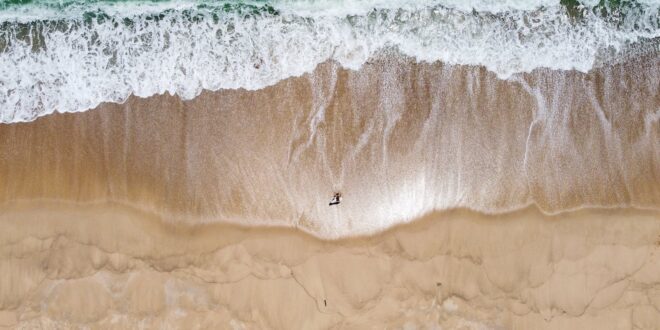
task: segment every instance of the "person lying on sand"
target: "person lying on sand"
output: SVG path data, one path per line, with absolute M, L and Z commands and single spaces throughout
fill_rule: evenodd
M 341 201 L 341 193 L 335 193 L 330 203 L 329 202 L 329 206 L 331 206 L 339 204 Z

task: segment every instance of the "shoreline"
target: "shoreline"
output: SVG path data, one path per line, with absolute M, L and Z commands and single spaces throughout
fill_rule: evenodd
M 30 123 L 0 125 L 0 204 L 16 200 L 50 199 L 77 202 L 112 201 L 134 205 L 192 223 L 221 219 L 253 225 L 297 227 L 326 238 L 372 233 L 430 211 L 468 208 L 487 213 L 505 212 L 535 204 L 546 213 L 555 214 L 585 206 L 657 209 L 660 203 L 658 133 L 655 111 L 657 96 L 656 57 L 639 67 L 632 62 L 585 74 L 546 71 L 528 75 L 521 82 L 502 81 L 482 68 L 417 64 L 391 59 L 372 64 L 355 73 L 326 63 L 309 76 L 289 79 L 262 90 L 209 92 L 187 102 L 175 96 L 132 98 L 123 104 L 106 104 L 88 112 L 47 116 Z M 340 209 L 327 209 L 327 201 L 339 190 L 346 200 Z
M 468 208 L 458 208 L 442 210 L 434 210 L 402 221 L 372 232 L 333 237 L 324 237 L 312 231 L 308 231 L 305 227 L 273 224 L 247 224 L 234 220 L 209 217 L 200 221 L 186 220 L 176 220 L 187 217 L 182 214 L 168 214 L 162 213 L 157 210 L 150 210 L 137 205 L 115 201 L 97 201 L 81 202 L 65 200 L 45 199 L 22 199 L 20 200 L 11 200 L 0 203 L 0 212 L 29 212 L 32 206 L 39 205 L 49 209 L 53 207 L 58 208 L 80 208 L 84 209 L 109 208 L 118 208 L 148 218 L 152 218 L 166 226 L 183 229 L 187 228 L 192 229 L 200 227 L 212 227 L 216 226 L 233 228 L 237 230 L 248 231 L 254 230 L 295 231 L 321 242 L 335 242 L 340 243 L 347 240 L 353 240 L 367 238 L 376 238 L 403 227 L 413 226 L 417 223 L 427 221 L 440 215 L 455 214 L 472 214 L 479 217 L 496 219 L 503 217 L 508 217 L 531 212 L 550 221 L 554 221 L 563 217 L 583 213 L 628 212 L 651 215 L 660 215 L 660 208 L 650 208 L 628 207 L 623 205 L 617 206 L 585 206 L 577 208 L 564 210 L 556 213 L 549 213 L 541 209 L 534 203 L 517 208 L 490 213 Z
M 47 328 L 77 327 L 120 328 L 302 328 L 431 327 L 481 329 L 652 328 L 660 322 L 660 178 L 657 117 L 658 57 L 637 66 L 632 62 L 585 74 L 547 71 L 530 74 L 518 82 L 501 81 L 486 69 L 382 60 L 353 73 L 326 62 L 308 76 L 286 80 L 263 90 L 207 92 L 188 102 L 174 96 L 130 98 L 125 104 L 105 104 L 93 111 L 45 116 L 33 122 L 0 126 L 0 327 Z M 530 204 L 522 210 L 489 215 L 465 209 L 504 210 Z M 328 199 L 339 190 L 344 198 L 340 206 L 328 208 Z
M 660 19 L 660 5 L 644 1 L 483 1 L 305 1 L 258 2 L 200 0 L 116 1 L 0 1 L 0 197 L 0 329 L 397 329 L 518 330 L 611 329 L 660 330 Z

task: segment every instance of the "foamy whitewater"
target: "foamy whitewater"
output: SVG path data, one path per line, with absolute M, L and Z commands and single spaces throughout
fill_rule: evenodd
M 290 77 L 310 72 L 322 62 L 333 60 L 345 68 L 357 70 L 375 56 L 384 52 L 405 55 L 419 62 L 437 62 L 484 66 L 502 79 L 539 68 L 585 71 L 639 53 L 657 54 L 660 50 L 660 6 L 658 1 L 648 0 L 619 4 L 592 0 L 584 2 L 551 0 L 465 1 L 454 0 L 424 1 L 401 0 L 247 1 L 28 1 L 0 0 L 0 123 L 25 122 L 53 112 L 74 112 L 87 110 L 105 102 L 124 102 L 131 94 L 143 97 L 165 93 L 175 94 L 190 100 L 205 90 L 240 89 L 256 90 Z

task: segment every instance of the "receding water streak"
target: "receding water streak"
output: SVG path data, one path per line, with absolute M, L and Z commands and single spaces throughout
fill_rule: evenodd
M 31 123 L 0 124 L 0 203 L 29 199 L 63 200 L 82 203 L 111 201 L 162 214 L 167 220 L 191 223 L 226 221 L 244 224 L 298 227 L 326 238 L 376 232 L 434 210 L 466 208 L 488 213 L 500 213 L 534 204 L 548 214 L 589 207 L 660 208 L 660 59 L 656 56 L 592 70 L 589 74 L 542 69 L 504 81 L 482 67 L 422 64 L 395 55 L 370 62 L 358 71 L 347 70 L 330 61 L 308 74 L 257 91 L 231 90 L 204 93 L 188 102 L 168 95 L 145 98 L 132 97 L 125 104 L 105 104 L 90 112 L 46 116 Z M 335 191 L 343 192 L 340 206 L 327 206 Z

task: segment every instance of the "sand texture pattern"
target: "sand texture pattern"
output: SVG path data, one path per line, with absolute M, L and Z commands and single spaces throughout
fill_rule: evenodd
M 80 327 L 103 328 L 210 328 L 259 329 L 401 327 L 407 326 L 467 329 L 501 328 L 514 329 L 655 329 L 660 323 L 660 218 L 657 213 L 630 210 L 584 211 L 547 218 L 533 209 L 500 216 L 484 216 L 463 210 L 436 214 L 375 236 L 325 242 L 292 229 L 245 228 L 216 224 L 193 227 L 169 225 L 156 217 L 123 207 L 107 205 L 67 205 L 61 204 L 18 204 L 0 215 L 0 326 L 11 328 L 59 328 Z

